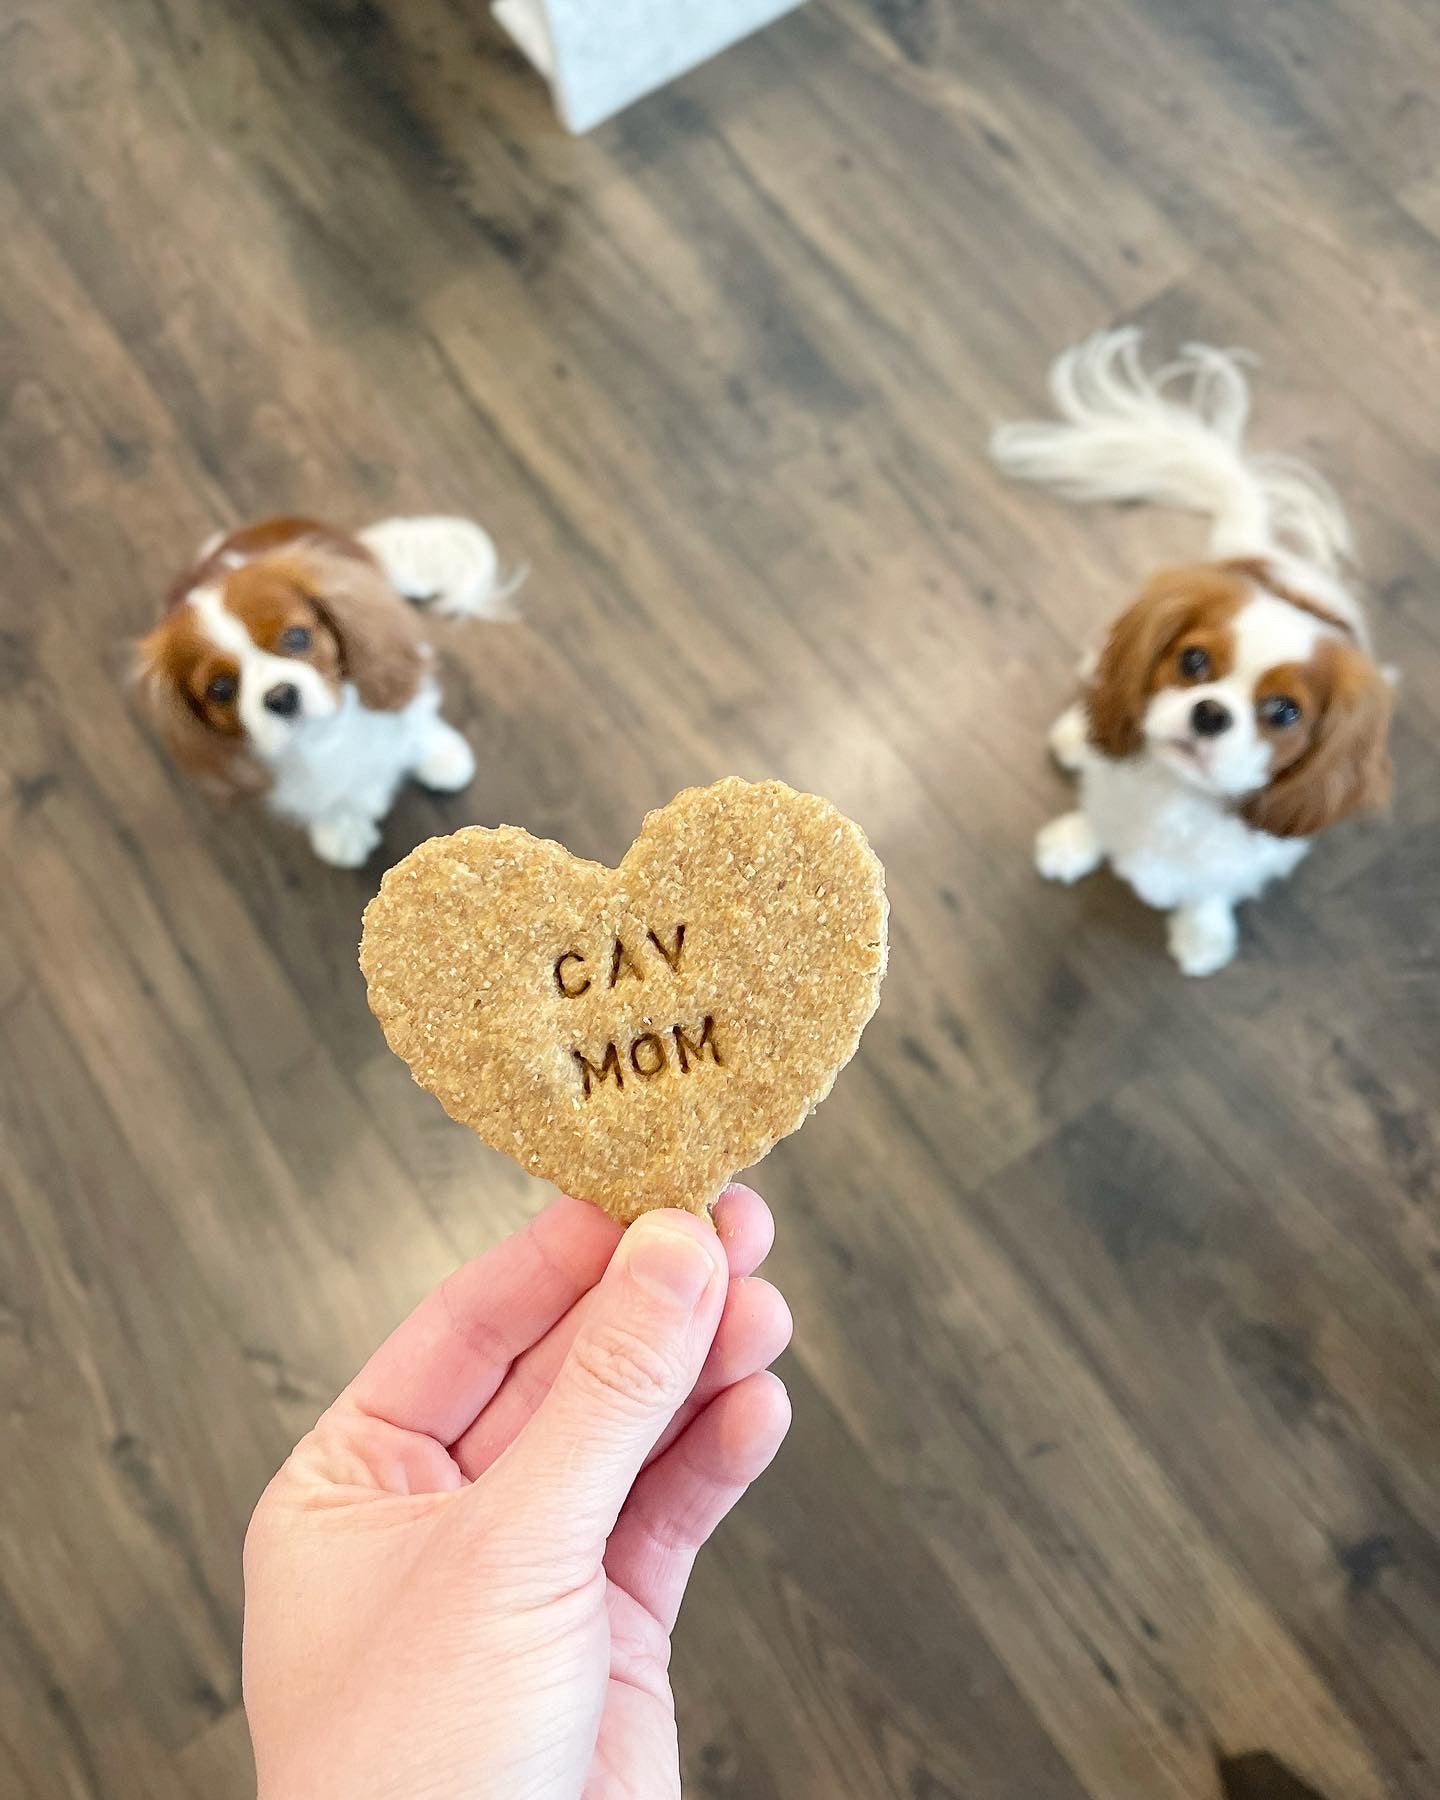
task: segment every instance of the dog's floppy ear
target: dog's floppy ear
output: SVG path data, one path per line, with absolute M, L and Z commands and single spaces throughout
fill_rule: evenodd
M 166 620 L 135 645 L 134 681 L 145 707 L 174 761 L 213 799 L 229 799 L 262 792 L 269 786 L 270 776 L 247 752 L 244 737 L 228 737 L 212 729 L 191 705 L 167 657 L 168 637 Z
M 1242 816 L 1254 829 L 1280 837 L 1308 837 L 1357 812 L 1381 810 L 1388 804 L 1393 783 L 1393 767 L 1386 743 L 1394 696 L 1391 682 L 1366 654 L 1346 643 L 1327 643 L 1315 661 L 1325 699 L 1306 751 L 1242 807 Z
M 414 697 L 429 660 L 416 617 L 364 546 L 337 537 L 306 544 L 292 556 L 305 592 L 337 638 L 343 677 L 354 684 L 363 705 L 374 711 L 400 710 Z
M 1156 664 L 1186 629 L 1203 596 L 1203 577 L 1214 572 L 1187 567 L 1160 571 L 1151 579 L 1135 602 L 1115 622 L 1099 658 L 1086 699 L 1091 743 L 1105 755 L 1118 758 L 1133 755 L 1143 747 L 1142 724 Z

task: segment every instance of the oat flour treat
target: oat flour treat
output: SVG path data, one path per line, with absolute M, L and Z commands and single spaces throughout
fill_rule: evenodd
M 649 817 L 617 870 L 575 858 L 561 846 L 512 827 L 468 829 L 424 843 L 388 872 L 366 912 L 360 955 L 372 1007 L 392 1047 L 453 1117 L 530 1170 L 626 1221 L 654 1206 L 706 1207 L 734 1173 L 756 1162 L 825 1098 L 876 1006 L 886 960 L 886 904 L 882 868 L 859 828 L 823 800 L 773 781 L 755 785 L 734 778 L 681 794 Z

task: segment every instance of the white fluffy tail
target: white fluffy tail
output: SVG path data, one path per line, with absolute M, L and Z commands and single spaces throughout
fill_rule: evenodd
M 1061 422 L 1031 421 L 998 426 L 991 438 L 990 454 L 1006 474 L 1048 485 L 1074 501 L 1150 501 L 1206 515 L 1212 522 L 1210 554 L 1224 557 L 1286 553 L 1333 573 L 1352 552 L 1351 532 L 1337 497 L 1322 477 L 1296 458 L 1247 455 L 1242 444 L 1250 406 L 1249 386 L 1240 365 L 1244 355 L 1193 343 L 1152 376 L 1142 367 L 1139 330 L 1128 328 L 1099 334 L 1061 354 L 1051 370 L 1050 389 Z
M 358 533 L 359 538 L 377 559 L 401 595 L 443 616 L 500 620 L 514 619 L 517 612 L 511 601 L 528 573 L 524 568 L 502 574 L 496 547 L 489 535 L 475 522 L 455 516 L 415 516 L 386 519 Z

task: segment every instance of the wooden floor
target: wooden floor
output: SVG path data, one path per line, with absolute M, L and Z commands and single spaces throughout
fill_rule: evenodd
M 826 794 L 866 826 L 891 873 L 894 946 L 885 1002 L 835 1100 L 762 1171 L 782 1227 L 773 1265 L 797 1312 L 791 1443 L 700 1571 L 678 1641 L 691 1800 L 1431 1800 L 1440 1790 L 1440 1153 L 1434 1113 L 1440 1030 L 1440 44 L 1427 0 L 1087 1 L 823 0 L 579 143 L 473 0 L 10 0 L 0 13 L 0 1181 L 0 1793 L 26 1799 L 253 1795 L 238 1688 L 239 1544 L 251 1503 L 286 1448 L 394 1319 L 457 1261 L 515 1226 L 542 1197 L 414 1088 L 367 1013 L 353 945 L 376 872 L 338 874 L 257 813 L 217 814 L 171 770 L 124 688 L 125 657 L 179 559 L 214 527 L 285 509 L 355 524 L 406 508 L 473 511 L 532 572 L 524 626 L 457 630 L 445 641 L 452 706 L 480 749 L 482 779 L 458 800 L 409 798 L 389 824 L 385 856 L 460 822 L 510 820 L 614 860 L 646 810 L 694 780 L 773 773 Z M 1196 336 L 1261 353 L 1260 438 L 1318 459 L 1353 506 L 1385 653 L 1403 668 L 1394 823 L 1339 832 L 1248 921 L 1244 961 L 1209 984 L 1185 984 L 1162 955 L 1160 923 L 1104 877 L 1066 893 L 1034 877 L 1028 841 L 1064 794 L 1042 751 L 1079 649 L 1155 559 L 1198 547 L 1194 525 L 1152 514 L 1076 512 L 997 482 L 982 454 L 990 423 L 1038 405 L 1050 354 L 1095 326 L 1135 318 L 1165 347 Z

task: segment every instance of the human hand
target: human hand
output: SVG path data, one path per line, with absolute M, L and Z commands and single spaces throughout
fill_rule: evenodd
M 758 1194 L 732 1186 L 715 1206 L 716 1228 L 684 1212 L 650 1212 L 624 1234 L 594 1207 L 560 1198 L 520 1233 L 449 1277 L 392 1335 L 292 1453 L 259 1502 L 245 1544 L 244 1692 L 263 1800 L 671 1800 L 681 1792 L 674 1709 L 668 1678 L 669 1637 L 697 1550 L 777 1451 L 790 1421 L 787 1395 L 768 1367 L 790 1338 L 790 1315 L 778 1291 L 751 1275 L 770 1248 L 774 1223 Z

